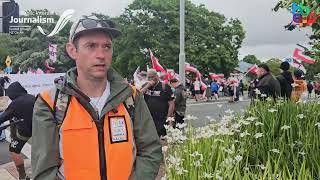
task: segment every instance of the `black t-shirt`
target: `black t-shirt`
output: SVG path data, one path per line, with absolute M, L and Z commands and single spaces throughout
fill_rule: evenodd
M 147 90 L 144 95 L 145 100 L 147 104 L 152 116 L 155 121 L 160 121 L 166 119 L 168 111 L 169 105 L 168 106 L 168 101 L 170 101 L 174 99 L 174 95 L 169 85 L 164 85 L 160 82 L 154 87 L 152 87 Z

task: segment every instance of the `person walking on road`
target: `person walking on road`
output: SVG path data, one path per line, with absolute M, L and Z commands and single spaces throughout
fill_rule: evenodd
M 133 88 L 112 68 L 113 40 L 122 33 L 114 27 L 114 23 L 108 20 L 99 20 L 95 18 L 84 17 L 75 21 L 70 30 L 69 41 L 66 45 L 66 50 L 69 56 L 75 61 L 76 67 L 71 69 L 62 77 L 55 80 L 55 88 L 40 93 L 35 103 L 33 117 L 33 132 L 31 161 L 33 176 L 33 180 L 114 180 L 143 179 L 153 179 L 157 176 L 162 158 L 161 144 L 150 113 L 141 92 Z
M 20 120 L 24 120 L 16 125 L 11 125 L 11 141 L 9 147 L 10 155 L 15 165 L 19 175 L 19 179 L 23 179 L 26 180 L 30 179 L 26 174 L 24 164 L 24 159 L 21 151 L 24 146 L 30 138 L 32 134 L 32 117 L 34 104 L 36 99 L 33 95 L 27 94 L 27 91 L 23 88 L 19 82 L 14 82 L 8 86 L 7 94 L 12 101 L 8 107 L 0 116 L 0 124 L 13 118 Z
M 196 78 L 196 79 L 193 84 L 195 93 L 195 97 L 196 101 L 200 100 L 201 98 L 201 94 L 202 96 L 201 91 L 201 83 L 199 79 L 200 78 Z
M 175 90 L 174 94 L 175 96 L 174 102 L 175 104 L 175 125 L 179 123 L 179 124 L 183 124 L 184 122 L 184 120 L 186 109 L 187 93 L 185 88 L 177 78 L 175 78 L 170 80 L 170 84 Z
M 211 84 L 211 88 L 212 94 L 215 98 L 217 101 L 218 97 L 218 94 L 220 86 L 218 84 L 216 80 L 213 80 Z

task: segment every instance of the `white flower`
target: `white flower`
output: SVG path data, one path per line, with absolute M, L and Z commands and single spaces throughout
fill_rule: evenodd
M 177 166 L 176 171 L 178 175 L 183 175 L 183 174 L 188 172 L 188 171 L 180 167 L 178 167 Z
M 210 173 L 205 172 L 204 171 L 203 178 L 213 178 L 214 176 Z
M 194 157 L 202 155 L 203 154 L 198 153 L 198 151 L 196 151 L 191 154 L 189 155 L 193 157 Z
M 186 121 L 191 120 L 189 121 L 195 120 L 199 119 L 198 118 L 192 115 L 188 115 L 190 114 L 186 115 L 187 116 L 183 119 Z
M 256 122 L 255 125 L 255 126 L 264 125 L 264 124 L 260 122 Z
M 270 152 L 278 153 L 279 155 L 280 151 L 277 149 L 273 149 L 269 151 L 272 151 Z
M 222 104 L 220 104 L 216 105 L 220 108 L 222 108 Z
M 254 136 L 257 140 L 258 138 L 263 137 L 263 133 L 256 133 Z
M 219 142 L 224 143 L 224 140 L 220 139 L 215 139 L 214 142 Z
M 236 123 L 237 124 L 233 124 L 231 127 L 234 129 L 238 129 L 242 126 L 240 124 Z
M 272 98 L 269 97 L 265 100 L 268 101 L 270 101 L 268 102 L 272 101 Z
M 181 123 L 183 124 L 178 123 L 176 124 L 177 128 L 182 129 L 186 127 L 188 125 L 185 123 Z
M 202 166 L 201 161 L 199 160 L 195 161 L 194 160 L 193 164 L 195 167 L 199 167 Z
M 319 128 L 320 128 L 320 122 L 319 122 L 314 125 Z
M 263 170 L 265 170 L 267 168 L 262 164 L 261 165 L 257 165 Z
M 265 94 L 261 94 L 261 97 L 267 97 L 267 95 Z
M 298 152 L 298 154 L 303 156 L 307 153 L 304 152 Z
M 236 161 L 239 162 L 244 158 L 240 155 L 237 155 L 235 158 Z
M 285 125 L 281 127 L 281 130 L 285 130 L 290 129 L 290 126 L 286 125 Z
M 210 120 L 211 118 L 211 116 L 206 116 L 206 118 Z
M 168 117 L 166 121 L 167 122 L 174 122 L 176 120 L 172 117 Z
M 277 112 L 277 110 L 273 108 L 267 110 L 272 113 Z
M 261 94 L 260 90 L 256 88 L 255 90 L 254 90 L 257 95 L 260 95 Z
M 229 109 L 224 112 L 228 114 L 233 114 L 234 112 L 235 111 Z
M 216 173 L 216 176 L 215 176 L 217 180 L 223 180 L 223 179 L 220 175 L 220 173 Z
M 248 125 L 251 123 L 248 121 L 242 120 L 239 121 L 241 124 Z
M 249 117 L 245 119 L 248 121 L 254 121 L 258 119 L 257 117 Z
M 248 130 L 244 131 L 246 132 L 240 133 L 240 137 L 244 137 L 249 135 L 251 134 L 246 131 Z
M 167 152 L 168 148 L 168 146 L 163 146 L 162 148 L 162 152 Z
M 303 119 L 304 118 L 304 114 L 300 114 L 296 116 L 300 119 Z
M 211 124 L 212 123 L 217 122 L 215 119 L 210 119 Z

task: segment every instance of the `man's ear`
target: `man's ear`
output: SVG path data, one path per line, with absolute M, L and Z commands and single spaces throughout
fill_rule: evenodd
M 73 44 L 69 42 L 66 44 L 66 50 L 69 56 L 74 60 L 78 59 L 76 58 L 77 56 L 77 49 L 74 44 Z

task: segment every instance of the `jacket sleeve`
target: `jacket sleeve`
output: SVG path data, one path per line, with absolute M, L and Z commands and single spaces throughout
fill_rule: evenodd
M 59 165 L 59 134 L 58 129 L 54 121 L 53 114 L 49 105 L 42 99 L 40 95 L 39 95 L 36 101 L 34 106 L 32 126 L 32 145 L 31 160 L 33 179 L 36 180 L 54 180 L 58 178 L 56 177 Z
M 6 121 L 7 121 L 13 118 L 14 116 L 14 108 L 13 101 L 8 107 L 0 116 L 0 125 Z
M 137 91 L 137 94 L 135 100 L 135 110 L 134 129 L 134 133 L 137 150 L 136 162 L 135 166 L 134 175 L 134 179 L 138 180 L 142 179 L 147 180 L 154 180 L 158 173 L 160 165 L 162 161 L 162 151 L 159 137 L 158 137 L 157 133 L 152 117 L 141 93 Z

